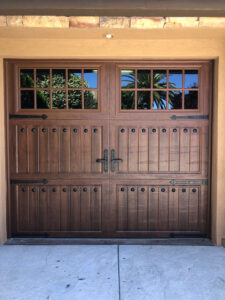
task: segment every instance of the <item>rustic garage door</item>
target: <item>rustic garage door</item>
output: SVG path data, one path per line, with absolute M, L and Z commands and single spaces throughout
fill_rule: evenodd
M 9 186 L 9 235 L 14 236 L 83 237 L 164 237 L 209 235 L 209 223 L 210 125 L 209 118 L 211 90 L 211 63 L 206 61 L 179 62 L 71 61 L 33 61 L 7 60 L 6 65 L 6 100 L 9 117 L 7 139 L 8 144 Z

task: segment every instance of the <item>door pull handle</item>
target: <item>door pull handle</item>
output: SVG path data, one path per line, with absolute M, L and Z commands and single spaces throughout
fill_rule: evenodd
M 108 151 L 106 148 L 104 151 L 104 158 L 100 158 L 96 159 L 96 162 L 99 163 L 104 163 L 104 172 L 108 172 Z
M 119 158 L 115 158 L 115 151 L 113 148 L 111 151 L 111 171 L 114 172 L 115 170 L 115 163 L 123 162 L 123 160 Z

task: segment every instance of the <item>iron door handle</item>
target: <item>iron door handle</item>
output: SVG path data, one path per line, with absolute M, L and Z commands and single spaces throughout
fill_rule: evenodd
M 104 163 L 104 172 L 108 172 L 108 151 L 106 148 L 104 151 L 104 158 L 102 158 L 96 159 L 96 162 L 99 163 Z
M 123 162 L 123 160 L 119 158 L 115 158 L 115 151 L 113 148 L 111 151 L 111 171 L 114 172 L 115 170 L 115 163 L 122 162 Z

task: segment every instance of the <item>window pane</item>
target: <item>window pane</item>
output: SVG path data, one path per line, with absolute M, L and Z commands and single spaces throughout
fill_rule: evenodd
M 75 91 L 69 91 L 68 94 L 69 108 L 76 109 L 81 109 L 82 107 L 82 92 L 77 90 Z
M 49 88 L 50 86 L 50 75 L 49 70 L 45 69 L 47 70 L 38 69 L 40 70 L 37 70 L 36 77 L 36 84 L 38 88 Z
M 170 70 L 169 73 L 169 86 L 170 90 L 172 88 L 182 88 L 182 70 Z
M 24 70 L 20 70 L 20 87 L 23 88 L 33 88 L 34 86 L 34 71 L 31 69 L 22 69 Z
M 84 87 L 87 88 L 97 88 L 98 86 L 98 72 L 99 71 L 90 69 L 88 70 L 84 70 Z
M 121 94 L 121 109 L 134 109 L 135 107 L 135 93 L 132 91 L 122 91 Z
M 84 108 L 87 109 L 97 109 L 98 107 L 97 91 L 93 91 L 95 90 L 91 91 L 85 91 L 84 94 Z
M 182 91 L 170 91 L 169 94 L 169 98 L 168 109 L 182 109 Z
M 55 88 L 64 88 L 65 86 L 65 70 L 59 69 L 54 69 L 56 70 L 52 70 L 52 87 Z
M 167 74 L 166 70 L 154 70 L 153 73 L 153 87 L 158 89 L 163 88 L 167 88 Z
M 167 105 L 166 98 L 166 92 L 157 91 L 159 92 L 154 92 L 153 95 L 153 104 L 152 109 L 166 109 L 166 103 Z
M 69 70 L 68 73 L 68 87 L 71 88 L 81 88 L 82 86 L 82 74 L 81 70 Z
M 64 109 L 66 106 L 66 92 L 64 91 L 53 91 L 52 94 L 52 108 L 55 109 Z
M 121 73 L 121 87 L 124 88 L 134 88 L 135 86 L 135 71 L 133 70 L 122 70 Z
M 137 108 L 140 109 L 150 109 L 150 92 L 148 91 L 138 91 L 137 94 Z
M 140 88 L 150 88 L 150 71 L 148 70 L 138 70 L 138 78 L 137 87 Z
M 43 108 L 47 109 L 50 108 L 50 92 L 45 90 L 40 90 L 42 91 L 37 91 L 37 108 Z
M 198 88 L 198 71 L 196 70 L 186 70 L 185 73 L 185 88 Z
M 21 91 L 21 108 L 24 109 L 34 108 L 34 91 L 30 91 L 30 90 L 28 91 Z
M 197 109 L 198 107 L 198 92 L 196 91 L 185 91 L 185 97 L 184 108 L 187 109 Z

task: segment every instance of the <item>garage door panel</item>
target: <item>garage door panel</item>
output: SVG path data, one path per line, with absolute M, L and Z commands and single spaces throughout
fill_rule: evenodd
M 15 233 L 44 232 L 98 232 L 102 231 L 102 185 L 96 184 L 98 185 L 50 185 L 15 185 L 13 189 L 17 192 L 14 199 L 17 208 L 14 213 L 14 217 L 16 221 Z
M 141 185 L 137 186 L 124 183 L 116 185 L 117 192 L 115 201 L 117 208 L 117 231 L 128 231 L 132 232 L 139 231 L 147 231 L 151 232 L 156 231 L 179 232 L 187 232 L 191 231 L 200 232 L 204 232 L 207 218 L 207 214 L 205 210 L 203 202 L 206 201 L 205 194 L 207 190 L 207 186 L 181 186 L 175 185 L 171 186 L 161 185 Z M 202 215 L 202 226 L 199 222 L 199 216 Z
M 12 138 L 15 139 L 15 145 L 16 151 L 11 151 L 12 161 L 11 169 L 13 174 L 30 174 L 34 175 L 49 174 L 64 174 L 68 173 L 91 174 L 103 174 L 103 164 L 95 161 L 102 158 L 104 150 L 108 148 L 106 144 L 107 136 L 108 133 L 107 124 L 100 124 L 92 125 L 82 125 L 84 126 L 71 125 L 57 126 L 45 124 L 45 126 L 39 126 L 35 124 L 30 125 L 26 124 L 22 125 L 14 125 L 12 129 Z
M 153 126 L 144 124 L 137 127 L 131 126 L 118 126 L 113 123 L 111 130 L 117 137 L 112 147 L 116 150 L 116 156 L 122 160 L 122 162 L 118 162 L 115 173 L 120 174 L 158 174 L 156 173 L 163 174 L 177 173 L 184 174 L 190 173 L 197 174 L 201 174 L 205 173 L 207 166 L 206 161 L 200 162 L 200 156 L 204 160 L 204 155 L 206 155 L 202 148 L 206 143 L 205 137 L 201 133 L 203 127 L 198 126 L 192 127 L 188 124 L 181 127 L 177 126 Z

